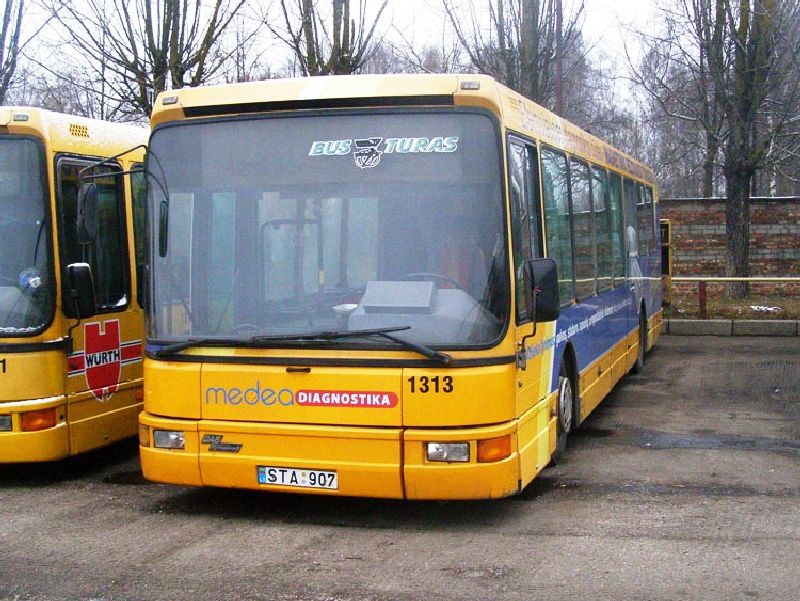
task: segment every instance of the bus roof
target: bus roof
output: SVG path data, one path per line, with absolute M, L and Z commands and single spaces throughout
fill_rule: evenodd
M 485 108 L 500 116 L 508 129 L 541 141 L 546 144 L 652 183 L 654 179 L 652 170 L 635 159 L 503 85 L 486 75 L 470 74 L 393 74 L 389 75 L 352 75 L 283 79 L 179 89 L 161 93 L 157 99 L 151 119 L 152 127 L 168 122 L 192 118 L 329 108 L 353 108 L 399 106 L 468 106 Z
M 83 153 L 99 156 L 113 156 L 133 147 L 147 143 L 149 131 L 141 126 L 117 123 L 64 114 L 33 107 L 10 106 L 0 108 L 0 132 L 21 135 L 30 135 L 44 140 L 53 152 L 70 152 Z

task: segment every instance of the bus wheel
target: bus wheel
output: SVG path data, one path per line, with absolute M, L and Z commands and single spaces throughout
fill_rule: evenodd
M 573 427 L 573 420 L 575 411 L 574 392 L 572 384 L 572 380 L 562 361 L 559 373 L 559 380 L 557 402 L 557 426 L 556 447 L 552 458 L 553 462 L 557 462 L 562 459 L 566 450 L 567 438 Z
M 647 341 L 647 322 L 646 315 L 643 306 L 639 318 L 639 340 L 636 361 L 632 370 L 634 374 L 642 371 L 645 364 L 645 356 Z

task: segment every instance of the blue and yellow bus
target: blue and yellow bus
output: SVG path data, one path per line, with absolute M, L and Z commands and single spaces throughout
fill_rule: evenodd
M 662 330 L 657 194 L 652 170 L 484 75 L 379 75 L 283 80 L 171 91 L 158 97 L 147 159 L 150 242 L 144 412 L 140 416 L 140 445 L 143 474 L 152 481 L 290 492 L 414 499 L 465 499 L 502 497 L 520 492 L 564 447 L 567 438 L 627 372 L 640 366 Z

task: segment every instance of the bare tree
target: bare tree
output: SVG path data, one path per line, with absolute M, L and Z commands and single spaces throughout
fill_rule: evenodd
M 87 0 L 77 3 L 66 0 L 50 0 L 49 10 L 62 29 L 64 43 L 81 59 L 91 65 L 97 80 L 102 82 L 104 96 L 117 103 L 123 113 L 149 116 L 157 93 L 170 89 L 200 85 L 220 75 L 232 51 L 222 50 L 221 43 L 223 34 L 236 16 L 243 10 L 246 0 L 213 0 L 205 3 L 200 0 Z
M 0 33 L 0 85 L 0 104 L 4 104 L 7 92 L 13 80 L 15 74 L 20 47 L 19 43 L 21 31 L 22 18 L 24 13 L 24 0 L 6 0 L 3 14 L 2 29 Z
M 271 68 L 263 63 L 264 52 L 260 47 L 258 37 L 253 35 L 247 24 L 249 20 L 239 13 L 227 33 L 232 37 L 233 51 L 226 67 L 225 78 L 226 82 L 240 82 L 255 81 L 271 78 Z
M 724 91 L 718 87 L 711 68 L 721 68 L 730 52 L 730 39 L 723 38 L 725 24 L 709 0 L 677 0 L 674 6 L 662 6 L 661 12 L 664 22 L 663 35 L 639 35 L 646 54 L 639 68 L 633 71 L 633 80 L 647 92 L 652 102 L 652 109 L 667 118 L 661 124 L 672 129 L 673 135 L 679 136 L 682 147 L 688 152 L 700 149 L 703 158 L 702 171 L 702 195 L 707 197 L 713 194 L 721 160 L 720 155 L 724 122 L 722 99 Z
M 722 168 L 726 197 L 726 275 L 746 277 L 749 273 L 749 201 L 756 173 L 780 157 L 797 155 L 800 96 L 800 80 L 785 75 L 797 73 L 800 3 L 796 0 L 677 0 L 665 10 L 665 34 L 648 39 L 648 60 L 633 77 L 649 94 L 667 120 L 694 125 L 699 136 L 683 138 L 682 142 L 698 144 L 703 152 L 703 191 L 707 194 L 712 190 L 714 172 Z M 735 284 L 728 287 L 728 293 L 735 298 L 746 296 L 747 285 Z M 685 128 L 674 129 L 686 133 Z
M 368 23 L 367 0 L 357 0 L 357 14 L 353 16 L 350 0 L 330 0 L 330 14 L 320 9 L 321 2 L 313 0 L 280 0 L 280 19 L 284 25 L 276 26 L 270 18 L 265 18 L 265 23 L 272 33 L 287 45 L 294 55 L 303 76 L 346 74 L 357 73 L 370 58 L 375 50 L 373 40 L 377 26 L 389 0 L 382 0 Z
M 23 18 L 28 11 L 24 0 L 5 0 L 0 31 L 0 105 L 6 103 L 7 97 L 19 73 L 19 60 L 26 45 L 36 38 L 41 30 L 47 23 L 46 19 L 42 21 L 36 29 L 27 38 L 23 39 L 22 34 Z
M 413 34 L 409 36 L 399 28 L 395 27 L 396 42 L 382 43 L 377 47 L 376 55 L 367 66 L 368 69 L 375 69 L 374 63 L 380 63 L 387 54 L 391 57 L 394 70 L 385 72 L 425 73 L 454 73 L 468 71 L 472 66 L 464 66 L 459 42 L 451 40 L 447 30 L 447 25 L 443 24 L 439 44 L 434 44 L 429 37 L 424 43 L 419 43 L 414 40 Z
M 454 0 L 442 0 L 444 9 L 458 39 L 475 69 L 488 74 L 534 101 L 555 109 L 558 92 L 557 65 L 558 50 L 571 57 L 563 62 L 569 66 L 562 76 L 563 80 L 578 79 L 576 71 L 585 66 L 585 52 L 580 34 L 580 24 L 583 12 L 583 1 L 577 2 L 564 24 L 558 22 L 562 0 L 494 0 L 486 6 L 477 6 L 473 0 L 459 3 Z

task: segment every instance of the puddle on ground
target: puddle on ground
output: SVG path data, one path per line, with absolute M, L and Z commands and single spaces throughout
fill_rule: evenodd
M 794 489 L 766 490 L 743 486 L 703 484 L 660 483 L 633 481 L 612 482 L 606 481 L 567 479 L 539 475 L 518 499 L 531 501 L 548 494 L 561 491 L 587 495 L 595 495 L 620 493 L 650 495 L 685 495 L 715 497 L 751 497 L 755 496 L 774 497 L 800 497 L 800 490 Z
M 722 449 L 766 451 L 796 454 L 800 454 L 800 440 L 768 437 L 751 437 L 728 434 L 715 433 L 707 430 L 690 433 L 674 433 L 640 429 L 636 428 L 627 428 L 624 434 L 635 446 L 654 450 L 677 449 L 702 449 L 707 450 Z
M 604 438 L 614 436 L 617 432 L 612 429 L 592 427 L 583 426 L 573 432 L 570 436 L 577 438 Z

